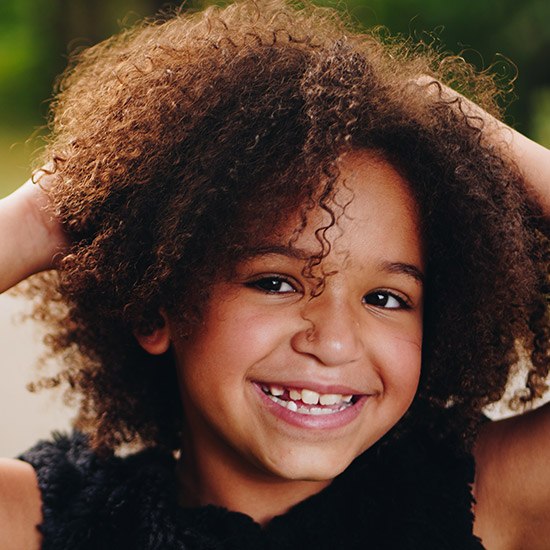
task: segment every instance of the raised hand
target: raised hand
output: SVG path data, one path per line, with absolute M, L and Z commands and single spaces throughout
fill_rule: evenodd
M 51 209 L 47 192 L 55 178 L 46 171 L 38 171 L 34 176 L 13 193 L 0 201 L 0 292 L 3 292 L 34 273 L 54 268 L 58 260 L 62 257 L 67 246 L 66 236 Z

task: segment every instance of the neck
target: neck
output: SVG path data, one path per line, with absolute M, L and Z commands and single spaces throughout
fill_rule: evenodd
M 179 505 L 186 507 L 195 507 L 211 504 L 246 514 L 262 526 L 266 525 L 273 517 L 286 513 L 292 506 L 317 493 L 329 485 L 331 480 L 314 481 L 302 480 L 288 480 L 243 463 L 242 459 L 233 450 L 226 447 L 223 453 L 202 445 L 192 445 L 185 440 L 177 467 L 177 474 L 179 486 Z

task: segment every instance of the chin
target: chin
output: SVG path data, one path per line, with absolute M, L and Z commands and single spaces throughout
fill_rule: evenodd
M 330 457 L 316 456 L 311 452 L 299 457 L 295 456 L 292 460 L 271 464 L 270 471 L 279 477 L 291 481 L 310 481 L 315 482 L 330 481 L 342 473 L 347 468 L 354 458 L 344 459 L 341 455 L 336 457 Z

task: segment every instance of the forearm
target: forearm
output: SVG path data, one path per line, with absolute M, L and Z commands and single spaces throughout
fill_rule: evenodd
M 501 122 L 477 105 L 454 90 L 438 82 L 432 78 L 424 76 L 419 78 L 417 82 L 425 88 L 430 96 L 453 102 L 458 98 L 457 106 L 464 113 L 471 118 L 472 124 L 479 125 L 483 132 L 483 136 L 486 143 L 500 150 L 501 154 L 511 159 L 517 165 L 523 176 L 529 192 L 538 203 L 545 214 L 550 217 L 550 150 L 535 142 Z
M 547 216 L 550 216 L 550 150 L 533 141 L 516 131 L 507 128 L 508 137 L 507 142 L 513 158 L 522 172 L 530 192 L 537 201 Z
M 53 267 L 55 257 L 64 249 L 64 238 L 60 229 L 51 214 L 47 211 L 48 203 L 47 195 L 36 185 L 29 181 L 9 196 L 0 201 L 0 292 L 4 291 L 33 274 Z

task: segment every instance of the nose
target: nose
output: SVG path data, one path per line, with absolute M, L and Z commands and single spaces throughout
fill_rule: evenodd
M 357 361 L 364 352 L 364 344 L 361 324 L 358 319 L 358 313 L 353 306 L 334 296 L 329 296 L 324 293 L 309 300 L 302 312 L 302 317 L 306 323 L 296 331 L 291 340 L 291 345 L 296 352 L 313 356 L 320 363 L 326 366 L 336 366 L 343 365 Z

